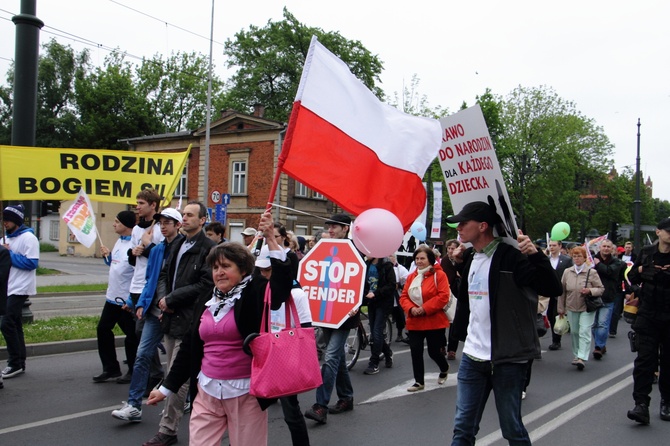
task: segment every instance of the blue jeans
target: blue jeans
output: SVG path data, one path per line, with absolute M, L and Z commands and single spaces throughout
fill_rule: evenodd
M 392 351 L 383 334 L 388 315 L 384 308 L 380 308 L 376 306 L 369 306 L 369 317 L 371 333 L 371 350 L 370 365 L 377 367 L 379 364 L 379 358 L 381 353 L 383 352 L 387 359 L 392 356 Z
M 348 371 L 346 366 L 345 347 L 346 341 L 349 334 L 349 329 L 342 329 L 322 328 L 322 332 L 326 343 L 325 357 L 325 361 L 322 367 L 322 385 L 317 388 L 316 393 L 316 403 L 323 407 L 327 407 L 334 387 L 336 388 L 336 392 L 339 399 L 348 399 L 353 398 L 353 389 Z
M 610 323 L 613 312 L 614 302 L 606 303 L 600 308 L 596 312 L 594 323 L 592 329 L 595 347 L 601 349 L 605 347 L 609 336 L 610 328 Z
M 142 402 L 142 398 L 146 388 L 150 374 L 150 369 L 152 361 L 156 354 L 157 348 L 163 337 L 159 319 L 148 312 L 144 320 L 144 325 L 135 360 L 133 370 L 129 391 L 128 404 L 138 407 L 140 407 Z
M 475 361 L 463 354 L 458 373 L 457 402 L 452 446 L 469 445 L 474 445 L 482 416 L 489 394 L 493 390 L 501 430 L 504 438 L 508 440 L 510 445 L 531 445 L 528 433 L 522 422 L 521 411 L 521 394 L 524 388 L 528 363 L 512 363 L 492 365 L 490 361 Z

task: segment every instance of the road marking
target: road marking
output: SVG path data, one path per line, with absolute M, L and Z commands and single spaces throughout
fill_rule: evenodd
M 628 376 L 622 381 L 577 405 L 564 412 L 558 417 L 533 431 L 531 435 L 531 440 L 535 440 L 543 437 L 552 430 L 570 420 L 587 409 L 600 402 L 606 398 L 621 390 L 632 383 L 632 377 Z M 631 363 L 592 382 L 562 397 L 555 400 L 550 403 L 523 417 L 524 424 L 527 425 L 568 403 L 573 403 L 576 399 L 625 373 L 629 372 L 633 368 L 633 364 Z M 490 445 L 503 438 L 501 430 L 499 429 L 477 440 L 477 446 L 483 446 Z M 540 435 L 536 439 L 532 435 Z
M 104 408 L 95 409 L 58 417 L 51 418 L 35 422 L 20 425 L 2 429 L 0 429 L 0 435 L 33 428 L 55 423 L 66 421 L 91 415 L 93 415 L 105 412 L 110 412 L 120 407 L 117 405 Z
M 415 382 L 414 379 L 406 381 L 394 387 L 376 395 L 359 404 L 364 404 L 382 401 L 388 399 L 413 395 L 448 387 L 456 386 L 457 383 L 456 374 L 449 374 L 446 382 L 442 385 L 437 384 L 439 373 L 429 373 L 425 374 L 425 389 L 417 392 L 408 392 L 406 389 Z

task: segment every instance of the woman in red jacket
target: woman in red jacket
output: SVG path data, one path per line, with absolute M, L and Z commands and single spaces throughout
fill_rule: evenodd
M 448 279 L 440 265 L 435 263 L 435 254 L 428 246 L 422 245 L 414 251 L 413 258 L 417 269 L 408 276 L 400 300 L 400 304 L 406 314 L 406 326 L 408 333 L 415 383 L 407 389 L 410 393 L 425 389 L 423 353 L 424 339 L 426 340 L 429 356 L 438 365 L 440 372 L 437 383 L 442 385 L 446 380 L 449 366 L 446 359 L 440 349 L 446 345 L 445 329 L 450 325 L 443 309 L 449 300 L 450 292 Z

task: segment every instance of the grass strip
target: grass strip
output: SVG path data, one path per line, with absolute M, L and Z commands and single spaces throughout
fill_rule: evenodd
M 99 316 L 67 316 L 63 317 L 56 317 L 46 320 L 37 320 L 32 323 L 23 325 L 25 341 L 27 344 L 96 338 L 97 334 L 96 332 Z M 123 334 L 117 325 L 114 329 L 114 334 L 118 336 Z M 4 338 L 0 336 L 0 346 L 6 346 Z
M 41 286 L 37 287 L 37 293 L 56 293 L 79 292 L 85 292 L 89 291 L 93 292 L 106 291 L 108 284 L 106 283 L 99 284 L 83 284 L 61 285 Z

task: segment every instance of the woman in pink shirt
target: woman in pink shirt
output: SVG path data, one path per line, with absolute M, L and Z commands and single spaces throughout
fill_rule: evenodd
M 259 332 L 262 318 L 264 295 L 268 280 L 260 276 L 252 276 L 254 268 L 254 258 L 244 245 L 228 242 L 215 246 L 206 260 L 212 271 L 215 288 L 198 300 L 191 331 L 184 339 L 180 350 L 161 389 L 153 390 L 146 404 L 156 404 L 172 392 L 177 391 L 184 382 L 191 378 L 191 399 L 193 403 L 189 429 L 191 446 L 220 445 L 224 434 L 228 429 L 231 446 L 255 446 L 267 444 L 268 429 L 266 409 L 272 401 L 255 398 L 249 394 L 251 370 L 251 358 L 243 352 L 243 342 L 248 335 Z M 264 234 L 268 244 L 273 273 L 269 281 L 272 293 L 272 309 L 278 309 L 290 294 L 292 283 L 291 268 L 284 251 L 274 239 L 272 216 L 267 211 L 261 218 L 260 229 Z

